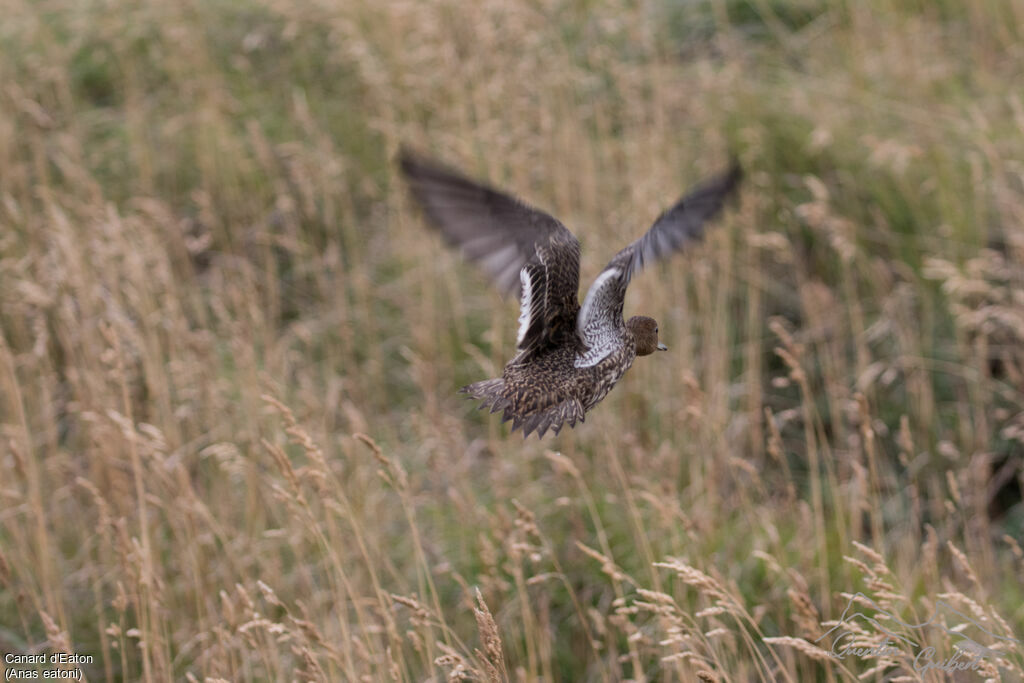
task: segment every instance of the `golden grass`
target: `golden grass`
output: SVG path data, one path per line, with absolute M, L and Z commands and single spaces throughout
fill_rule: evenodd
M 1024 99 L 1010 87 L 1024 70 L 1024 2 L 716 0 L 688 3 L 377 2 L 5 0 L 0 38 L 0 652 L 89 654 L 88 680 L 853 680 L 939 680 L 904 657 L 830 658 L 824 634 L 858 592 L 910 624 L 933 614 L 1001 654 L 983 661 L 987 677 L 1022 678 L 1022 644 L 987 636 L 956 615 L 968 615 L 993 635 L 1024 640 L 1024 507 Z M 691 183 L 717 169 L 735 149 L 749 174 L 740 200 L 702 246 L 635 279 L 626 308 L 656 316 L 671 353 L 640 361 L 582 427 L 543 441 L 522 441 L 454 395 L 461 384 L 497 374 L 511 352 L 516 303 L 501 301 L 421 224 L 391 165 L 399 144 L 410 143 L 513 190 L 562 218 L 584 241 L 584 281 Z M 948 658 L 955 631 L 891 627 Z M 859 626 L 858 645 L 878 646 L 880 633 Z

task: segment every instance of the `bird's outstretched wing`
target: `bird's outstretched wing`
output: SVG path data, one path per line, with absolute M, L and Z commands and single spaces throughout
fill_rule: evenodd
M 623 304 L 626 290 L 632 276 L 650 262 L 661 259 L 702 238 L 707 223 L 721 211 L 725 201 L 735 190 L 742 176 L 742 170 L 735 160 L 728 170 L 698 185 L 658 217 L 648 231 L 613 257 L 588 290 L 578 317 L 577 331 L 587 349 L 577 362 L 578 366 L 585 367 L 597 364 L 614 348 L 615 341 L 621 336 Z
M 399 164 L 415 199 L 422 208 L 430 224 L 438 230 L 449 244 L 458 247 L 469 260 L 476 262 L 492 280 L 502 294 L 519 294 L 521 301 L 517 347 L 522 351 L 531 352 L 559 342 L 568 334 L 575 334 L 578 300 L 580 246 L 575 236 L 557 219 L 513 197 L 404 149 L 399 158 Z

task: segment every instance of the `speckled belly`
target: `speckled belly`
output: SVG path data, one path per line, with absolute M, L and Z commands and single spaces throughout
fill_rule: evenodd
M 636 354 L 630 348 L 626 347 L 611 355 L 593 367 L 582 370 L 580 374 L 585 376 L 581 382 L 580 399 L 585 409 L 589 410 L 606 396 L 631 366 Z
M 561 349 L 545 356 L 534 357 L 520 364 L 516 358 L 506 366 L 503 376 L 506 382 L 506 396 L 512 404 L 515 413 L 525 415 L 559 403 L 570 398 L 578 400 L 585 410 L 589 410 L 606 396 L 631 365 L 635 357 L 635 348 L 627 344 L 594 366 L 579 369 L 572 364 L 576 352 Z

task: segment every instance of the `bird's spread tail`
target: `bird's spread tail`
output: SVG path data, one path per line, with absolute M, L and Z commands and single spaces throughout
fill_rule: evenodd
M 497 378 L 480 381 L 461 388 L 459 393 L 465 393 L 481 402 L 481 409 L 488 408 L 491 413 L 510 408 L 510 401 L 504 396 L 505 382 L 503 378 Z M 510 415 L 504 419 L 510 419 Z
M 481 381 L 463 387 L 460 391 L 481 402 L 480 409 L 489 409 L 489 413 L 503 412 L 502 421 L 513 420 L 512 431 L 522 428 L 525 438 L 535 431 L 541 438 L 550 428 L 556 435 L 567 422 L 573 428 L 577 422 L 584 421 L 585 411 L 581 403 L 573 397 L 542 408 L 524 409 L 505 395 L 506 387 L 504 379 L 496 378 Z
M 522 426 L 525 439 L 535 430 L 539 438 L 541 438 L 549 428 L 557 435 L 566 423 L 572 428 L 578 422 L 585 421 L 585 412 L 581 403 L 576 398 L 570 398 L 533 413 L 524 417 L 516 417 L 513 423 L 512 432 Z

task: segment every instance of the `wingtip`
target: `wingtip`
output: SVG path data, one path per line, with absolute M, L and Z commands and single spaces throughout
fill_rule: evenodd
M 422 164 L 425 157 L 417 151 L 404 143 L 402 143 L 399 148 L 395 160 L 396 164 L 405 176 L 413 175 Z
M 414 190 L 419 181 L 436 177 L 444 177 L 451 181 L 485 187 L 483 184 L 471 179 L 456 169 L 412 146 L 402 143 L 395 157 L 395 161 L 402 173 L 410 182 Z
M 726 170 L 722 175 L 726 182 L 726 186 L 731 190 L 735 189 L 743 179 L 745 173 L 737 153 L 734 149 L 729 152 L 729 164 Z

